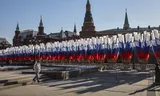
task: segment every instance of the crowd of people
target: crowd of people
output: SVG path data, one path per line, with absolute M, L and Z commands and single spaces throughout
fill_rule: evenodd
M 150 32 L 145 31 L 141 33 L 140 32 L 136 32 L 123 34 L 119 34 L 111 36 L 107 35 L 105 36 L 86 38 L 84 38 L 73 40 L 64 41 L 60 42 L 49 42 L 45 44 L 43 43 L 34 45 L 32 44 L 28 45 L 18 46 L 8 48 L 1 50 L 0 51 L 0 61 L 5 61 L 12 60 L 10 61 L 35 60 L 49 60 L 56 61 L 54 60 L 62 61 L 66 60 L 71 61 L 75 61 L 75 60 L 79 62 L 83 60 L 94 61 L 104 61 L 105 59 L 113 61 L 116 61 L 120 55 L 120 59 L 128 61 L 131 60 L 133 53 L 135 53 L 139 60 L 148 60 L 151 51 L 152 52 L 153 52 L 156 58 L 159 59 L 160 57 L 160 34 L 157 30 L 153 30 Z

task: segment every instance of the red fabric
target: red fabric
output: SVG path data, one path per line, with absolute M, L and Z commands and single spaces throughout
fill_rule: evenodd
M 136 53 L 136 55 L 139 59 L 148 60 L 149 58 L 149 53 L 145 53 L 141 51 L 138 53 Z
M 45 59 L 48 60 L 49 60 L 50 56 L 49 58 L 49 55 L 45 55 Z
M 55 60 L 55 56 L 51 56 L 51 60 Z
M 10 57 L 8 57 L 7 60 L 12 60 L 12 58 Z
M 61 57 L 61 60 L 65 60 L 65 56 L 63 54 Z
M 49 55 L 45 55 L 45 60 L 49 60 L 50 56 Z
M 23 60 L 23 57 L 21 56 L 20 55 L 19 60 Z
M 9 57 L 5 57 L 4 60 L 6 61 L 8 58 Z
M 79 61 L 79 55 L 76 54 L 75 56 L 75 60 Z
M 99 56 L 101 55 L 98 53 L 96 53 L 94 58 L 96 59 L 94 60 L 99 60 L 101 58 Z
M 18 57 L 14 57 L 17 62 L 19 59 Z
M 131 52 L 123 52 L 125 53 L 121 53 L 120 56 L 122 60 L 129 60 L 133 57 L 132 56 Z
M 43 60 L 46 60 L 47 59 L 46 55 L 43 55 L 41 56 Z
M 31 56 L 32 60 L 35 60 L 35 56 Z
M 107 55 L 105 54 L 100 54 L 99 56 L 99 60 L 105 60 L 105 59 Z
M 32 60 L 31 56 L 28 56 L 28 60 Z
M 72 56 L 73 60 L 77 60 L 77 56 L 75 54 Z
M 52 60 L 52 56 L 50 54 L 49 56 L 49 60 Z
M 69 57 L 69 54 L 66 54 L 65 56 L 65 60 L 66 58 L 68 61 Z
M 160 58 L 160 52 L 156 52 L 155 54 L 154 52 L 154 56 L 157 58 Z
M 73 60 L 73 56 L 71 54 L 69 57 L 69 60 Z
M 61 55 L 59 54 L 60 55 L 56 56 L 57 58 L 55 59 L 60 60 L 61 59 Z
M 18 60 L 21 60 L 20 56 L 18 56 Z
M 84 56 L 82 55 L 78 55 L 77 58 L 78 61 L 83 60 L 84 60 Z
M 117 60 L 119 55 L 117 54 L 108 54 L 108 59 L 113 60 Z
M 78 60 L 79 55 L 75 55 L 75 60 Z
M 93 55 L 88 55 L 87 58 L 89 60 L 104 60 L 106 58 L 107 54 L 103 54 L 97 53 Z
M 40 56 L 35 56 L 35 60 L 40 60 Z
M 94 55 L 88 55 L 87 58 L 89 60 L 94 60 Z
M 105 58 L 108 58 L 109 55 L 107 54 L 105 54 Z
M 38 57 L 43 60 L 48 60 L 49 58 L 49 56 L 47 55 L 42 55 Z
M 24 56 L 20 57 L 23 59 L 21 60 L 25 60 L 25 57 Z

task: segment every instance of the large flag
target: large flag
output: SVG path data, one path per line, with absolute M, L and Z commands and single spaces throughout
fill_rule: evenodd
M 134 41 L 135 45 L 135 48 L 134 49 L 136 53 L 136 55 L 141 63 L 147 62 L 148 61 L 150 48 L 151 47 L 150 44 L 150 33 L 148 32 L 143 32 L 142 34 L 140 33 L 137 34 L 137 33 L 134 34 L 135 42 Z
M 120 34 L 118 34 L 119 43 L 120 51 L 120 56 L 124 64 L 125 63 L 129 63 L 132 57 L 132 47 L 133 39 L 132 34 L 127 33 L 127 35 L 126 33 L 124 38 L 124 35 Z
M 119 42 L 119 39 L 118 41 L 117 35 L 115 35 L 110 38 L 108 38 L 108 62 L 112 62 L 116 63 L 116 62 L 118 58 L 120 49 L 119 48 L 119 44 L 118 46 Z
M 99 51 L 98 58 L 99 56 L 98 60 L 103 61 L 105 60 L 106 56 L 106 51 L 105 47 L 106 49 L 106 45 L 105 41 L 107 37 L 105 36 L 101 37 L 100 38 Z
M 92 39 L 90 39 L 87 43 L 87 59 L 91 61 L 94 60 L 93 54 L 92 51 L 93 53 L 93 48 Z
M 152 51 L 154 54 L 154 55 L 159 62 L 160 58 L 160 35 L 158 31 L 159 30 L 152 30 L 151 35 L 152 39 L 151 40 L 152 47 Z

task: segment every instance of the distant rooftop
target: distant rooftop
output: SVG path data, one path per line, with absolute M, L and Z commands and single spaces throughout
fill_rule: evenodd
M 7 38 L 0 37 L 0 43 L 11 44 L 5 39 Z
M 38 31 L 35 31 L 31 29 L 26 29 L 28 30 L 24 30 L 20 32 L 19 36 L 21 37 L 21 41 L 23 41 L 26 37 L 27 35 L 31 35 L 32 37 L 37 35 Z

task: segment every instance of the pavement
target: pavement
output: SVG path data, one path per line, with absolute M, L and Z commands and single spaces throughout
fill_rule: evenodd
M 71 79 L 67 80 L 49 80 L 38 83 L 36 83 L 32 84 L 32 83 L 24 85 L 8 88 L 6 88 L 3 90 L 0 89 L 0 96 L 160 96 L 160 87 L 158 86 L 152 87 L 153 81 L 153 73 L 149 72 L 145 72 L 127 71 L 121 71 L 109 70 L 111 71 L 96 72 L 98 73 L 88 74 L 84 75 L 84 76 Z M 15 80 L 19 80 L 18 78 L 24 78 L 20 80 L 22 81 L 26 78 L 31 82 L 33 75 L 21 74 L 20 75 L 20 71 L 16 71 L 8 72 L 4 71 L 6 72 L 1 72 L 0 77 L 0 81 L 3 79 L 10 79 L 10 81 Z
M 25 85 L 31 81 L 34 75 L 33 74 L 29 74 L 23 75 L 22 76 L 21 71 L 1 71 L 0 78 L 0 92 L 2 90 L 11 88 L 23 85 Z
M 21 70 L 16 70 L 18 71 L 1 71 L 0 74 L 1 72 L 0 76 L 0 80 L 1 80 L 5 79 L 10 78 L 21 76 L 34 76 L 29 74 L 27 75 L 23 75 L 21 74 Z
M 29 66 L 13 66 L 9 65 L 7 66 L 8 65 L 1 67 L 0 65 L 0 71 L 9 71 L 20 70 L 24 69 L 22 70 L 27 69 L 31 69 L 33 67 Z

